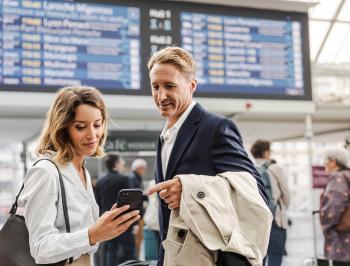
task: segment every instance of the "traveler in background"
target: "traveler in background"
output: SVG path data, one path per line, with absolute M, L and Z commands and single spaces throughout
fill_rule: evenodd
M 131 187 L 134 188 L 138 188 L 142 190 L 144 189 L 143 180 L 145 173 L 146 175 L 147 169 L 147 162 L 143 159 L 139 158 L 134 160 L 131 165 L 132 172 L 129 177 L 130 179 Z M 137 225 L 134 226 L 135 244 L 136 248 L 136 257 L 139 258 L 140 254 L 140 248 L 144 237 L 143 232 L 144 224 L 143 219 L 140 219 L 137 224 Z M 147 195 L 143 195 L 143 202 L 147 202 L 149 200 L 148 199 Z M 143 217 L 144 211 L 142 208 L 141 217 Z
M 183 49 L 178 47 L 168 47 L 157 52 L 151 57 L 148 63 L 149 74 L 151 83 L 153 99 L 160 113 L 167 120 L 158 141 L 155 179 L 157 184 L 148 190 L 149 195 L 158 191 L 161 198 L 159 216 L 161 242 L 167 238 L 171 209 L 179 208 L 182 191 L 182 184 L 177 174 L 193 174 L 214 176 L 225 171 L 236 172 L 248 172 L 255 178 L 260 191 L 263 197 L 265 196 L 264 188 L 258 172 L 249 158 L 244 148 L 241 136 L 235 124 L 229 119 L 210 113 L 192 99 L 193 94 L 197 87 L 195 62 L 191 55 Z M 222 264 L 226 255 L 230 255 L 232 265 L 250 265 L 245 256 L 234 253 L 224 253 L 218 250 L 218 265 Z M 160 246 L 159 266 L 164 264 L 164 248 Z
M 320 219 L 322 228 L 325 238 L 324 252 L 327 259 L 333 260 L 333 266 L 350 266 L 350 231 L 337 231 L 336 228 L 340 218 L 345 209 L 350 203 L 350 173 L 347 168 L 348 162 L 348 154 L 346 150 L 341 148 L 326 150 L 325 157 L 325 172 L 331 175 L 328 180 L 324 191 L 321 196 L 320 207 Z
M 160 243 L 159 244 L 160 237 L 159 233 L 160 229 L 159 226 L 158 215 L 159 203 L 157 194 L 153 194 L 148 197 L 148 202 L 143 218 L 142 216 L 145 226 L 145 231 L 144 229 L 145 237 L 144 245 L 145 249 L 145 260 L 158 260 L 159 247 Z M 149 187 L 155 185 L 155 180 L 150 180 Z
M 143 159 L 137 159 L 133 161 L 131 165 L 132 172 L 130 175 L 130 182 L 132 187 L 134 188 L 138 188 L 142 190 L 144 189 L 143 182 L 143 178 L 145 174 L 147 171 L 147 162 Z
M 99 242 L 114 238 L 122 234 L 132 224 L 140 218 L 137 211 L 123 213 L 130 207 L 126 206 L 119 208 L 112 206 L 99 218 L 98 207 L 95 200 L 91 184 L 91 177 L 84 165 L 85 157 L 98 157 L 104 155 L 103 148 L 107 133 L 107 112 L 100 93 L 96 89 L 88 87 L 65 87 L 59 91 L 46 117 L 45 125 L 42 130 L 37 149 L 38 155 L 48 158 L 55 162 L 61 172 L 64 184 L 71 232 L 67 234 L 62 205 L 58 171 L 54 165 L 46 159 L 39 162 L 27 172 L 24 181 L 24 187 L 19 205 L 24 207 L 24 216 L 29 235 L 29 241 L 30 251 L 37 264 L 49 264 L 59 262 L 72 257 L 74 261 L 72 265 L 91 265 L 92 258 L 90 254 L 97 250 Z
M 287 181 L 280 166 L 275 161 L 271 159 L 270 141 L 259 139 L 251 146 L 251 152 L 256 161 L 256 165 L 263 179 L 267 178 L 267 184 L 265 183 L 267 193 L 268 195 L 271 190 L 269 207 L 274 217 L 270 235 L 270 239 L 267 254 L 267 266 L 280 266 L 282 263 L 284 253 L 285 255 L 286 235 L 286 230 L 288 227 L 288 220 L 286 211 L 290 203 L 290 192 L 288 188 Z
M 107 168 L 108 173 L 97 181 L 96 190 L 96 200 L 100 208 L 100 214 L 102 214 L 110 209 L 110 207 L 117 202 L 119 190 L 130 188 L 130 184 L 129 177 L 120 173 L 124 170 L 124 162 L 123 158 L 116 154 L 108 154 L 105 160 L 105 164 Z M 107 266 L 114 266 L 125 261 L 136 259 L 135 252 L 134 236 L 132 232 L 132 227 L 130 227 L 123 235 L 110 240 L 103 245 L 104 263 Z

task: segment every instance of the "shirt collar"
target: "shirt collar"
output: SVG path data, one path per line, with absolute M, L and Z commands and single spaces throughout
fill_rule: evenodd
M 185 111 L 171 128 L 168 128 L 168 126 L 167 122 L 165 126 L 164 126 L 162 131 L 160 135 L 161 138 L 166 138 L 172 132 L 177 132 L 181 127 L 184 122 L 192 110 L 196 103 L 193 99 L 190 105 L 189 105 Z

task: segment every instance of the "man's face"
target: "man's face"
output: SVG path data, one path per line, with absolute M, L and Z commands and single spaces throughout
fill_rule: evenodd
M 187 108 L 190 104 L 192 100 L 192 96 L 196 88 L 197 83 L 194 78 L 189 78 L 184 74 L 179 71 L 174 65 L 170 64 L 155 64 L 150 72 L 150 78 L 152 90 L 153 99 L 159 110 L 162 116 L 167 118 L 168 124 L 169 127 L 173 126 L 178 119 Z

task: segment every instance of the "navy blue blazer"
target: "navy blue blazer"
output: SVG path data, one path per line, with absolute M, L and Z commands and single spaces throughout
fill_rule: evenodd
M 197 102 L 179 130 L 169 160 L 166 173 L 162 173 L 161 154 L 161 142 L 159 138 L 158 143 L 155 176 L 156 183 L 171 179 L 176 175 L 185 174 L 193 174 L 214 176 L 225 171 L 230 171 L 234 172 L 245 171 L 251 173 L 256 179 L 261 194 L 266 202 L 267 197 L 264 190 L 264 186 L 260 176 L 254 165 L 248 156 L 243 146 L 243 142 L 240 134 L 236 126 L 231 120 L 206 111 Z M 159 210 L 160 234 L 161 241 L 166 239 L 169 224 L 170 212 L 165 202 L 162 199 Z M 162 265 L 164 251 L 161 246 L 161 251 L 159 265 Z

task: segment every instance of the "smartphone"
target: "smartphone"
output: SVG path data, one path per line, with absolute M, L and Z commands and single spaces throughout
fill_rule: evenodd
M 135 210 L 140 210 L 140 213 L 142 208 L 143 192 L 141 189 L 123 189 L 119 191 L 117 203 L 117 207 L 121 207 L 125 205 L 130 205 L 130 207 L 127 211 L 127 212 Z

